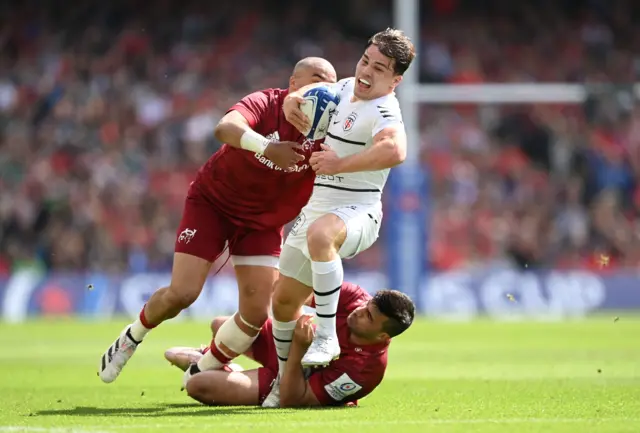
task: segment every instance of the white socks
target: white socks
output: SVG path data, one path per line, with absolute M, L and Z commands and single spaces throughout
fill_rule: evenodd
M 279 369 L 278 374 L 280 378 L 282 378 L 289 353 L 294 331 L 297 321 L 283 322 L 272 319 L 272 330 L 278 359 Z
M 133 338 L 136 342 L 141 342 L 146 335 L 151 329 L 145 327 L 142 323 L 139 317 L 136 321 L 131 324 L 130 329 L 130 333 Z
M 341 259 L 338 258 L 328 262 L 321 262 L 311 261 L 313 281 L 314 297 L 316 309 L 317 334 L 325 336 L 336 336 L 336 316 L 341 288 L 343 283 L 344 273 Z

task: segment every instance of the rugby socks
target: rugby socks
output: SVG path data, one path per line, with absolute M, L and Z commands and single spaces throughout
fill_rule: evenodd
M 157 326 L 149 324 L 144 313 L 146 304 L 141 310 L 139 317 L 136 321 L 131 324 L 130 329 L 130 334 L 136 343 L 140 343 L 149 331 Z
M 198 362 L 197 366 L 200 371 L 215 370 L 221 368 L 235 358 L 249 349 L 259 334 L 252 336 L 246 334 L 236 323 L 233 315 L 223 323 L 216 333 L 211 343 L 210 348 Z M 228 350 L 223 349 L 220 345 L 224 345 Z
M 341 257 L 328 262 L 311 262 L 314 296 L 316 311 L 317 333 L 323 336 L 336 336 L 336 316 L 338 305 L 344 274 Z
M 297 321 L 283 322 L 273 319 L 272 322 L 272 329 L 275 346 L 278 359 L 279 370 L 278 373 L 279 377 L 282 378 L 289 353 L 294 331 Z

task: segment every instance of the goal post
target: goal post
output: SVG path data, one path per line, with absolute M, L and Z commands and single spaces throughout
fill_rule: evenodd
M 428 225 L 430 210 L 429 173 L 420 166 L 420 133 L 419 104 L 437 105 L 462 104 L 493 105 L 502 104 L 583 104 L 591 97 L 602 95 L 617 104 L 630 106 L 634 99 L 640 99 L 640 83 L 627 84 L 598 83 L 580 84 L 558 83 L 497 83 L 452 85 L 444 84 L 420 84 L 419 79 L 419 64 L 421 60 L 419 0 L 393 0 L 394 27 L 403 30 L 413 41 L 417 55 L 415 63 L 407 70 L 397 91 L 408 139 L 408 149 L 406 161 L 400 166 L 392 170 L 385 199 L 387 203 L 384 228 L 387 242 L 387 272 L 390 287 L 406 292 L 420 303 L 420 287 L 427 273 L 429 234 Z

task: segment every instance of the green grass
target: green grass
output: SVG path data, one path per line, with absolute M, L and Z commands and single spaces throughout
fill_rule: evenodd
M 210 408 L 193 402 L 180 390 L 181 372 L 163 360 L 163 349 L 175 345 L 196 345 L 209 340 L 206 323 L 169 322 L 150 334 L 115 384 L 104 385 L 95 374 L 100 355 L 118 334 L 125 322 L 101 323 L 74 321 L 42 321 L 19 325 L 0 325 L 0 387 L 0 431 L 84 432 L 205 430 L 216 432 L 392 432 L 565 433 L 640 432 L 640 319 L 623 317 L 614 324 L 613 317 L 563 323 L 496 323 L 484 321 L 469 323 L 439 323 L 420 321 L 392 344 L 387 375 L 381 386 L 355 409 L 311 410 L 265 410 L 258 408 Z M 241 360 L 246 367 L 252 362 Z

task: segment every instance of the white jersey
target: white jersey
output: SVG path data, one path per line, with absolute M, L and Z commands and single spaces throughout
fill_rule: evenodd
M 372 146 L 374 136 L 384 129 L 390 127 L 404 129 L 398 100 L 394 93 L 372 100 L 360 100 L 352 101 L 355 82 L 355 77 L 339 80 L 334 85 L 340 96 L 340 101 L 330 123 L 325 141 L 339 156 L 343 157 L 362 152 Z M 386 183 L 390 169 L 330 175 L 316 175 L 313 193 L 308 204 L 309 208 L 335 208 L 346 205 L 374 205 L 381 201 L 382 191 Z

